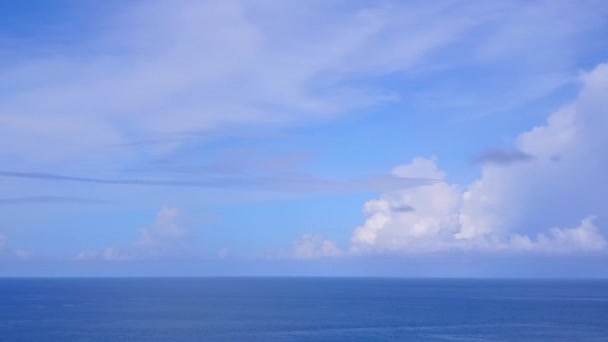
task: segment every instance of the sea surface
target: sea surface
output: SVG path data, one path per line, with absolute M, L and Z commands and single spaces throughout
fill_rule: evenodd
M 608 281 L 417 279 L 333 278 L 175 278 L 93 279 L 66 278 L 62 279 L 0 279 L 0 341 L 260 341 L 608 341 Z

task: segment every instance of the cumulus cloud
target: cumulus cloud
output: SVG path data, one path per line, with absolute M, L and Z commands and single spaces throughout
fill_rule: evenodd
M 606 250 L 606 239 L 589 213 L 603 219 L 608 218 L 608 210 L 605 205 L 605 195 L 608 191 L 608 155 L 604 149 L 608 144 L 608 103 L 605 96 L 608 92 L 608 64 L 602 64 L 581 77 L 582 88 L 576 100 L 550 115 L 545 124 L 518 135 L 513 151 L 519 151 L 517 159 L 524 155 L 535 155 L 534 162 L 513 164 L 509 169 L 492 163 L 483 164 L 481 178 L 466 186 L 451 184 L 445 180 L 445 174 L 438 168 L 435 159 L 416 158 L 411 163 L 395 168 L 394 173 L 399 176 L 432 177 L 441 180 L 436 183 L 403 190 L 385 193 L 378 199 L 368 201 L 363 207 L 368 220 L 353 232 L 351 250 L 356 253 L 385 251 L 398 252 L 424 252 L 445 250 L 536 251 L 551 253 L 594 251 Z M 582 220 L 581 224 L 574 228 L 548 228 L 563 226 L 562 222 L 574 222 Z M 417 210 L 403 212 L 391 210 L 394 206 L 411 206 Z M 513 158 L 500 154 L 498 159 L 504 160 Z M 560 163 L 555 162 L 555 155 L 560 155 Z
M 180 213 L 178 209 L 173 207 L 164 207 L 158 212 L 155 223 L 148 227 L 141 228 L 139 231 L 139 238 L 129 246 L 119 247 L 108 247 L 97 250 L 88 250 L 80 252 L 77 256 L 77 260 L 93 260 L 116 261 L 151 258 L 161 258 L 178 256 L 186 251 L 180 250 L 184 245 L 188 236 L 188 230 L 179 225 L 179 219 Z
M 293 257 L 299 259 L 316 259 L 326 257 L 334 257 L 342 255 L 343 253 L 336 243 L 330 240 L 325 239 L 318 235 L 306 234 L 292 244 L 292 253 Z
M 515 235 L 511 237 L 511 248 L 518 250 L 523 250 L 542 251 L 552 253 L 564 253 L 582 251 L 600 251 L 606 249 L 608 242 L 594 223 L 595 218 L 593 216 L 585 218 L 581 221 L 580 225 L 574 228 L 561 228 L 555 227 L 544 233 L 539 233 L 534 241 L 527 236 Z
M 365 225 L 356 229 L 352 238 L 354 251 L 366 251 L 369 247 L 390 250 L 400 250 L 414 248 L 436 248 L 436 246 L 424 245 L 435 243 L 437 238 L 456 233 L 458 228 L 458 220 L 457 209 L 461 203 L 461 191 L 459 187 L 445 183 L 445 174 L 437 168 L 435 161 L 430 159 L 416 158 L 409 164 L 398 167 L 393 171 L 396 176 L 409 177 L 413 175 L 419 176 L 425 174 L 430 177 L 438 178 L 438 183 L 416 187 L 406 191 L 395 191 L 384 194 L 381 199 L 371 200 L 364 205 L 364 211 L 368 218 Z M 394 211 L 393 207 L 407 207 L 416 208 L 416 210 Z

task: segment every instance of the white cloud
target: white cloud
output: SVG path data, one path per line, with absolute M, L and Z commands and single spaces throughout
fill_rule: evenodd
M 342 252 L 335 242 L 325 239 L 318 235 L 306 234 L 292 244 L 292 256 L 298 259 L 316 259 L 326 257 L 334 257 L 342 255 Z
M 352 239 L 354 248 L 364 250 L 369 246 L 380 246 L 384 249 L 391 250 L 400 250 L 414 244 L 421 248 L 420 242 L 450 233 L 457 229 L 457 215 L 455 211 L 460 204 L 460 191 L 457 186 L 447 184 L 444 180 L 445 174 L 438 170 L 433 160 L 417 158 L 411 164 L 398 167 L 394 171 L 394 175 L 402 177 L 430 177 L 440 180 L 438 183 L 413 188 L 409 190 L 387 193 L 380 199 L 367 202 L 364 207 L 364 211 L 368 216 L 366 223 L 355 231 Z M 412 207 L 410 211 L 394 210 L 403 206 Z M 401 227 L 408 227 L 408 229 L 401 229 Z
M 501 250 L 524 250 L 554 253 L 607 250 L 606 241 L 590 213 L 603 219 L 608 218 L 608 210 L 605 205 L 605 195 L 608 191 L 608 155 L 605 150 L 608 145 L 608 102 L 605 96 L 608 92 L 608 64 L 602 64 L 582 77 L 582 89 L 576 100 L 549 116 L 546 123 L 518 136 L 514 147 L 535 159 L 530 161 L 508 165 L 487 164 L 482 167 L 482 176 L 466 188 L 446 182 L 444 173 L 438 169 L 434 160 L 417 158 L 412 163 L 395 169 L 396 175 L 409 176 L 434 177 L 440 179 L 439 183 L 383 194 L 380 199 L 367 202 L 364 207 L 367 219 L 363 226 L 356 229 L 352 238 L 352 250 L 357 253 L 382 251 L 405 252 L 423 252 L 454 249 Z M 577 228 L 553 228 L 546 232 L 542 229 L 559 226 L 564 222 L 574 222 L 584 218 Z M 416 209 L 404 212 L 391 209 L 402 204 Z
M 164 207 L 158 212 L 155 224 L 139 230 L 140 236 L 132 245 L 123 247 L 108 247 L 98 250 L 88 250 L 80 252 L 76 258 L 79 260 L 94 260 L 117 261 L 129 260 L 147 258 L 162 258 L 183 255 L 181 254 L 186 252 L 183 248 L 188 236 L 188 231 L 178 224 L 180 213 L 178 209 L 173 207 Z
M 556 227 L 551 229 L 546 233 L 539 233 L 534 241 L 527 236 L 515 235 L 511 237 L 511 248 L 517 250 L 523 250 L 542 251 L 552 253 L 563 253 L 583 251 L 598 251 L 605 250 L 608 246 L 608 242 L 599 230 L 594 223 L 594 217 L 589 217 L 582 220 L 579 226 L 574 228 L 560 228 Z
M 169 207 L 163 207 L 157 215 L 156 222 L 153 226 L 140 229 L 140 238 L 136 243 L 136 245 L 145 246 L 143 247 L 160 245 L 168 242 L 181 240 L 186 236 L 187 230 L 179 225 L 177 221 L 180 213 L 177 208 Z

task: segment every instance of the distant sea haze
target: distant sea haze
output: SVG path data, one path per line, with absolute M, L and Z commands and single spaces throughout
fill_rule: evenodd
M 35 278 L 24 279 L 0 278 L 0 340 L 13 342 L 28 341 L 365 341 L 608 341 L 608 280 L 511 280 L 337 278 L 59 278 L 55 279 Z

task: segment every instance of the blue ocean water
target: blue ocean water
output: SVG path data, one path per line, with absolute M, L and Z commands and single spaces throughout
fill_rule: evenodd
M 74 279 L 0 279 L 0 341 L 328 341 L 608 341 L 608 281 L 391 279 L 308 278 L 198 278 Z

